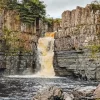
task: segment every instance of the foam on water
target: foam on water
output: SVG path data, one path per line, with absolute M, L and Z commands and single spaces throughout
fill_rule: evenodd
M 46 76 L 42 74 L 41 73 L 40 71 L 38 75 L 38 73 L 34 75 L 12 75 L 6 76 L 4 77 L 15 78 L 59 78 L 61 77 L 52 76 L 54 75 L 50 76 Z

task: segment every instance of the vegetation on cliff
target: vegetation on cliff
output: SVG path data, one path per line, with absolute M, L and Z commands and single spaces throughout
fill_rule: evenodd
M 24 52 L 28 52 L 32 51 L 32 43 L 30 42 L 32 42 L 31 38 L 32 40 L 32 34 L 27 34 L 23 32 L 19 31 L 21 30 L 19 29 L 16 30 L 11 28 L 9 29 L 6 24 L 11 24 L 16 25 L 15 27 L 20 27 L 20 28 L 24 26 L 20 26 L 24 24 L 28 31 L 33 31 L 34 26 L 35 24 L 33 23 L 37 20 L 46 18 L 45 17 L 46 11 L 45 12 L 45 7 L 46 7 L 44 3 L 42 1 L 36 0 L 20 0 L 20 2 L 17 1 L 19 0 L 0 0 L 0 13 L 3 14 L 3 18 L 5 16 L 8 18 L 9 17 L 13 18 L 12 21 L 11 21 L 7 23 L 8 19 L 6 22 L 5 20 L 7 19 L 4 19 L 3 25 L 2 29 L 3 35 L 0 39 L 2 40 L 4 44 L 3 47 L 5 52 L 16 52 L 20 51 Z M 8 11 L 8 13 L 9 14 L 7 15 L 12 14 L 13 17 L 9 16 L 7 16 L 6 15 Z M 9 12 L 13 12 L 11 13 L 9 13 Z M 13 19 L 14 20 L 14 24 L 13 21 Z M 13 27 L 11 25 L 9 26 Z M 15 23 L 16 22 L 17 20 L 17 23 Z M 23 33 L 25 34 L 22 34 Z
M 44 22 L 48 24 L 48 26 L 52 28 L 52 30 L 53 32 L 56 25 L 57 29 L 59 27 L 61 22 L 61 18 L 55 18 L 54 20 L 52 16 L 52 18 L 48 18 L 48 17 L 44 19 Z M 58 29 L 57 30 L 58 32 Z
M 0 4 L 0 7 L 1 9 L 10 10 L 17 10 L 18 11 L 22 22 L 24 22 L 31 23 L 35 21 L 35 18 L 39 17 L 40 18 L 45 16 L 45 5 L 43 4 L 44 3 L 38 0 L 24 0 L 20 3 L 16 1 L 18 0 L 4 0 L 0 1 L 1 6 Z
M 95 57 L 95 54 L 99 52 L 100 52 L 100 44 L 96 44 L 94 42 L 93 45 L 89 46 L 89 48 L 90 48 L 92 53 L 92 57 Z M 95 0 L 90 4 L 92 11 L 93 9 L 93 13 L 94 12 L 98 10 L 100 10 L 100 1 L 96 0 Z M 100 43 L 100 30 L 96 25 L 96 30 L 97 30 L 96 34 L 98 38 L 99 42 Z M 97 22 L 100 22 L 100 18 L 96 19 L 99 21 Z
M 4 43 L 4 46 L 3 44 L 4 48 L 3 46 L 5 52 L 8 56 L 8 52 L 11 56 L 11 54 L 15 54 L 14 55 L 20 51 L 24 53 L 28 52 L 26 53 L 28 53 L 32 51 L 31 45 L 30 41 L 31 43 L 30 36 L 32 36 L 27 34 L 23 34 L 20 32 L 14 32 L 10 30 L 6 29 L 8 28 L 6 27 L 3 28 L 3 34 L 4 32 L 3 37 L 0 38 Z
M 34 21 L 37 19 L 35 18 L 41 18 L 45 17 L 45 12 L 46 14 L 45 10 L 45 6 L 43 2 L 38 0 L 22 0 L 20 3 L 16 0 L 1 0 L 0 3 L 0 8 L 4 10 L 15 10 L 19 12 L 20 19 L 22 22 L 30 24 L 31 22 L 31 24 L 35 22 Z
M 95 10 L 100 10 L 100 2 L 97 0 L 96 0 L 92 2 L 91 5 L 92 10 L 97 11 Z

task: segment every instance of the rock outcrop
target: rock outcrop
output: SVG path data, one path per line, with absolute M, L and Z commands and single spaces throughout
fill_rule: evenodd
M 93 96 L 93 91 L 97 88 L 95 87 L 88 86 L 84 87 L 78 87 L 77 89 L 71 90 L 73 91 L 66 93 L 68 92 L 64 92 L 61 88 L 54 86 L 48 88 L 44 90 L 43 90 L 35 95 L 33 98 L 33 100 L 95 100 Z
M 38 93 L 34 96 L 33 100 L 73 100 L 73 98 L 74 98 L 72 94 L 70 94 L 63 92 L 61 88 L 53 86 L 49 88 L 47 88 L 47 89 L 42 91 Z
M 55 34 L 55 40 L 54 53 L 55 51 L 54 60 L 54 67 L 56 74 L 56 75 L 63 76 L 73 75 L 77 77 L 83 77 L 83 79 L 100 79 L 100 53 L 98 52 L 94 52 L 99 50 L 100 37 L 99 39 L 100 31 L 100 9 L 96 10 L 92 9 L 91 5 L 87 5 L 85 8 L 79 7 L 71 11 L 64 11 L 62 15 L 62 31 L 59 32 Z
M 18 12 L 10 10 L 8 10 L 3 12 L 2 13 L 0 19 L 0 21 L 2 21 L 0 25 L 0 31 L 2 35 L 2 37 L 6 37 L 8 38 L 4 38 L 4 39 L 1 44 L 3 49 L 0 54 L 0 61 L 2 62 L 4 62 L 3 66 L 5 69 L 5 73 L 3 74 L 24 74 L 22 73 L 28 74 L 23 71 L 30 69 L 31 69 L 31 71 L 35 72 L 37 59 L 37 45 L 39 34 L 36 29 L 36 25 L 32 26 L 29 27 L 28 25 L 21 22 L 19 16 Z M 0 71 L 2 71 L 2 66 L 0 66 Z M 1 58 L 1 53 L 3 53 L 2 57 Z M 3 59 L 3 61 L 1 60 Z M 4 57 L 4 60 L 3 58 Z
M 78 86 L 80 87 L 74 89 L 72 93 L 74 96 L 75 100 L 78 100 L 79 97 L 80 99 L 81 100 L 81 99 L 84 100 L 94 100 L 93 93 L 95 91 L 96 87 L 94 86 L 88 86 L 82 87 Z M 82 98 L 83 98 L 84 99 L 82 99 Z

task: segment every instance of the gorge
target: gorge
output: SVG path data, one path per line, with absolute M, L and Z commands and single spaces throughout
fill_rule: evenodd
M 62 15 L 62 31 L 55 32 L 55 34 L 51 35 L 52 39 L 54 38 L 52 37 L 53 35 L 55 40 L 54 43 L 54 59 L 52 59 L 55 73 L 58 76 L 73 76 L 73 75 L 77 77 L 85 77 L 89 79 L 94 79 L 99 80 L 100 72 L 99 54 L 98 49 L 99 51 L 99 45 L 100 21 L 100 10 L 98 9 L 94 9 L 93 10 L 92 5 L 88 5 L 84 8 L 80 7 L 78 7 L 74 10 L 70 11 L 64 11 Z M 31 74 L 34 73 L 38 72 L 39 69 L 41 69 L 39 62 L 39 59 L 42 59 L 37 56 L 39 55 L 37 51 L 38 45 L 38 39 L 39 41 L 40 39 L 40 44 L 41 44 L 47 49 L 48 47 L 46 43 L 49 43 L 50 38 L 46 39 L 48 37 L 41 38 L 39 39 L 40 35 L 39 37 L 39 31 L 37 31 L 36 27 L 32 27 L 35 28 L 30 30 L 27 25 L 23 24 L 22 24 L 16 19 L 17 13 L 15 12 L 7 11 L 9 12 L 5 12 L 5 16 L 1 16 L 1 25 L 6 27 L 14 33 L 15 32 L 20 32 L 22 33 L 21 38 L 26 38 L 26 41 L 24 45 L 27 47 L 24 48 L 29 48 L 32 51 L 29 53 L 22 53 L 14 55 L 14 52 L 12 52 L 10 56 L 8 53 L 5 57 L 4 52 L 0 52 L 4 54 L 1 55 L 1 69 L 5 69 L 5 70 L 4 74 L 13 75 L 18 73 L 15 71 L 20 70 L 18 71 L 19 73 L 17 74 L 24 74 L 25 70 L 30 69 L 31 73 L 30 71 Z M 50 36 L 50 33 L 48 33 L 49 35 L 47 36 Z M 38 23 L 40 22 L 36 22 L 35 24 Z M 2 31 L 2 27 L 1 28 L 1 33 Z M 4 23 L 2 21 L 5 20 Z M 49 55 L 53 55 L 52 53 Z M 48 41 L 48 42 L 46 41 L 47 39 Z M 43 52 L 46 53 L 46 51 Z M 14 44 L 9 44 L 12 45 Z M 46 45 L 47 47 L 44 46 Z M 12 17 L 13 15 L 13 19 Z M 15 23 L 16 21 L 16 25 Z
M 18 10 L 7 9 L 0 12 L 0 49 L 0 100 L 31 100 L 35 96 L 37 92 L 42 90 L 48 87 L 55 86 L 61 87 L 64 92 L 71 93 L 75 88 L 86 87 L 86 86 L 95 87 L 99 84 L 100 78 L 100 4 L 99 6 L 92 4 L 90 4 L 83 8 L 78 6 L 77 8 L 71 11 L 68 10 L 63 12 L 61 22 L 54 25 L 54 20 L 51 18 L 49 23 L 46 22 L 47 19 L 43 20 L 43 18 L 39 19 L 40 15 L 34 19 L 35 11 L 33 15 L 34 9 L 30 10 L 30 6 L 32 3 L 36 5 L 40 3 L 38 3 L 33 0 L 28 0 L 30 1 L 25 0 L 25 5 L 20 6 L 20 10 L 25 10 L 19 14 Z M 25 22 L 21 21 L 21 17 Z M 26 7 L 29 2 L 31 3 Z M 29 10 L 28 14 L 25 13 Z M 22 4 L 18 4 L 18 6 Z

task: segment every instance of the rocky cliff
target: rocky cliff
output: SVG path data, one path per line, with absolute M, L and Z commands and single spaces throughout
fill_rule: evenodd
M 0 49 L 1 51 L 0 51 L 1 53 L 0 54 L 4 53 L 2 54 L 4 55 L 0 55 L 0 60 L 2 64 L 4 61 L 4 65 L 3 63 L 1 67 L 0 65 L 0 71 L 2 71 L 2 66 L 4 71 L 4 69 L 5 69 L 4 73 L 7 74 L 26 74 L 27 69 L 28 70 L 35 72 L 36 68 L 37 64 L 36 66 L 37 52 L 36 53 L 37 49 L 37 45 L 39 34 L 36 34 L 39 32 L 36 32 L 36 24 L 35 26 L 36 22 L 33 26 L 29 26 L 21 22 L 19 16 L 18 12 L 10 10 L 2 12 L 0 19 L 1 20 L 0 29 L 2 35 L 1 39 L 2 41 L 1 45 L 2 45 Z M 1 50 L 2 49 L 3 47 L 3 50 Z
M 64 11 L 62 15 L 62 31 L 55 34 L 55 44 L 54 53 L 55 51 L 54 60 L 54 68 L 57 76 L 58 75 L 63 76 L 72 75 L 76 76 L 78 75 L 82 77 L 86 77 L 89 79 L 100 79 L 100 55 L 99 50 L 100 44 L 100 9 L 93 9 L 91 5 L 87 5 L 85 8 L 79 7 L 71 11 Z M 96 52 L 97 51 L 99 52 Z

